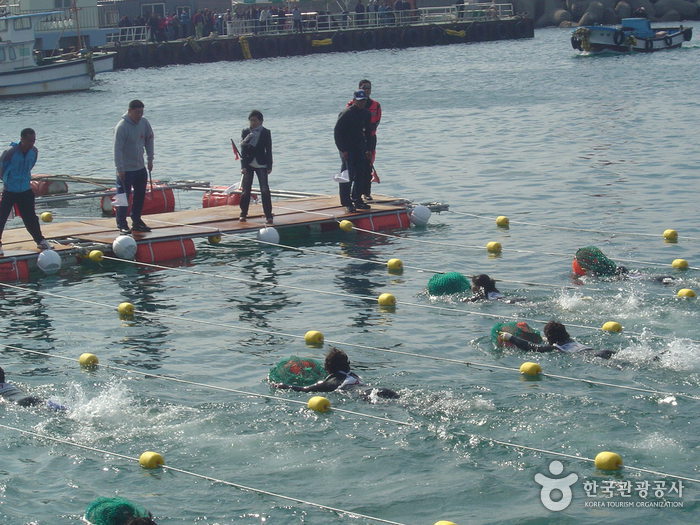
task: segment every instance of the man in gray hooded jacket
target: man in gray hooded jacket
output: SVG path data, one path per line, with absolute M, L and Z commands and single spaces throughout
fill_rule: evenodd
M 132 100 L 129 104 L 128 110 L 117 124 L 114 131 L 114 158 L 117 176 L 116 217 L 117 226 L 122 234 L 130 234 L 132 230 L 139 232 L 147 232 L 152 230 L 142 221 L 141 217 L 145 196 L 148 173 L 153 169 L 154 147 L 154 135 L 150 123 L 143 117 L 144 105 L 140 100 Z M 128 207 L 128 200 L 133 188 L 133 197 L 131 213 L 132 221 L 132 228 L 130 229 L 126 219 Z M 147 171 L 144 162 L 144 149 L 147 155 Z

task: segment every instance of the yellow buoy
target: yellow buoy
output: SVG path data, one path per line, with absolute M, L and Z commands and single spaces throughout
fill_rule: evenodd
M 222 236 L 218 234 L 207 237 L 210 244 L 218 244 L 221 242 L 222 238 Z
M 321 331 L 311 330 L 306 332 L 304 337 L 306 345 L 317 346 L 323 345 L 324 341 L 324 335 Z
M 457 525 L 457 524 L 451 521 L 445 520 L 436 521 L 434 525 Z
M 622 325 L 618 322 L 614 321 L 608 321 L 603 324 L 602 329 L 602 330 L 610 332 L 621 332 L 623 329 Z
M 501 253 L 502 249 L 501 243 L 496 241 L 492 241 L 488 243 L 487 242 L 486 248 L 489 253 L 496 254 Z
M 672 267 L 676 269 L 687 269 L 689 265 L 687 260 L 678 258 L 680 259 L 674 259 L 672 263 Z
M 88 257 L 90 261 L 96 262 L 100 262 L 103 260 L 104 256 L 103 252 L 99 250 L 91 250 L 89 253 Z
M 496 219 L 496 223 L 498 227 L 504 228 L 508 228 L 509 226 L 509 218 L 506 216 L 498 216 Z
M 666 229 L 663 233 L 663 237 L 666 241 L 671 242 L 676 242 L 678 239 L 678 233 L 676 230 L 672 229 Z
M 141 454 L 139 458 L 139 463 L 143 468 L 152 469 L 157 468 L 165 464 L 164 459 L 162 455 L 156 452 L 150 451 L 146 451 Z
M 396 299 L 394 295 L 390 293 L 383 293 L 378 297 L 378 301 L 379 305 L 384 306 L 395 306 L 396 304 Z
M 603 451 L 596 455 L 595 460 L 594 459 L 596 468 L 603 470 L 617 470 L 622 467 L 623 463 L 622 457 L 616 453 L 607 451 Z
M 53 221 L 53 216 L 51 212 L 47 211 L 40 214 L 40 219 L 44 222 L 45 222 L 49 223 Z
M 117 309 L 120 316 L 127 317 L 133 316 L 135 309 L 133 304 L 129 302 L 124 302 L 119 304 Z
M 89 353 L 84 353 L 80 355 L 78 361 L 81 366 L 87 368 L 91 368 L 97 366 L 99 362 L 99 360 L 95 354 Z
M 354 227 L 354 225 L 351 221 L 347 220 L 341 220 L 339 224 L 339 228 L 343 231 L 348 232 L 352 231 Z
M 690 289 L 681 289 L 677 292 L 677 296 L 680 297 L 688 298 L 692 298 L 696 297 L 696 293 L 694 290 Z
M 388 272 L 399 273 L 403 271 L 403 263 L 401 259 L 395 258 L 391 258 L 387 263 Z
M 521 364 L 519 369 L 521 374 L 531 376 L 535 376 L 541 374 L 542 370 L 541 366 L 539 364 L 532 362 L 525 362 Z
M 330 401 L 326 398 L 322 396 L 315 396 L 310 398 L 307 404 L 308 408 L 313 410 L 317 412 L 326 412 L 330 410 L 331 406 Z

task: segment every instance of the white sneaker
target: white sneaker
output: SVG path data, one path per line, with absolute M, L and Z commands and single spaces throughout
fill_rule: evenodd
M 46 239 L 44 239 L 38 243 L 37 244 L 37 249 L 40 250 L 48 250 L 53 248 L 51 246 Z

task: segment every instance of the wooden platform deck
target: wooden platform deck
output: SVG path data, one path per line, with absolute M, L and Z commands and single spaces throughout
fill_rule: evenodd
M 266 226 L 261 204 L 251 204 L 247 222 L 238 222 L 239 206 L 220 206 L 148 215 L 143 218 L 153 231 L 147 233 L 133 232 L 137 244 L 182 239 L 200 238 L 218 234 L 232 234 L 256 231 Z M 279 230 L 290 227 L 307 226 L 320 223 L 332 223 L 344 219 L 355 221 L 380 216 L 407 212 L 407 203 L 403 199 L 377 195 L 371 209 L 349 214 L 339 203 L 338 196 L 317 196 L 273 201 L 274 227 Z M 76 221 L 48 223 L 42 224 L 42 232 L 59 253 L 78 249 L 82 246 L 93 244 L 110 245 L 119 234 L 114 218 L 96 218 Z M 39 253 L 30 235 L 23 226 L 19 228 L 6 229 L 3 235 L 4 256 L 0 257 L 0 264 L 17 259 L 35 259 Z M 398 225 L 408 226 L 405 220 Z

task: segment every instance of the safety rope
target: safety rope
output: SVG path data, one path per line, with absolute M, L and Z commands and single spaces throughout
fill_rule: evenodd
M 220 479 L 171 466 L 164 463 L 162 468 L 201 479 L 264 495 L 314 507 L 320 509 L 338 513 L 352 517 L 362 518 L 381 523 L 396 525 L 405 525 L 401 523 L 351 511 L 333 507 L 298 498 L 253 487 L 230 481 Z M 139 458 L 134 457 L 86 445 L 69 440 L 34 431 L 19 428 L 0 423 L 0 427 L 26 435 L 59 443 L 76 447 L 82 449 L 135 462 L 139 462 Z
M 519 373 L 519 369 L 498 365 L 474 362 L 437 356 L 430 356 L 422 354 L 341 341 L 328 339 L 326 342 L 337 345 L 364 350 L 376 351 L 435 361 L 447 362 L 476 368 L 513 371 Z M 244 327 L 217 322 L 189 318 L 177 315 L 135 310 L 134 314 L 139 314 L 145 317 L 153 317 L 194 323 L 255 333 L 298 339 L 304 339 L 304 335 L 293 334 L 257 328 Z M 638 391 L 653 394 L 682 397 L 695 400 L 700 400 L 700 398 L 687 393 L 673 393 L 646 388 L 621 385 L 559 375 L 542 374 L 542 376 L 628 390 Z M 66 299 L 111 309 L 115 309 L 113 305 L 82 299 L 73 298 L 50 292 L 28 289 L 6 283 L 0 283 L 1 286 L 28 292 L 59 298 Z M 501 317 L 492 314 L 487 314 L 492 317 Z

